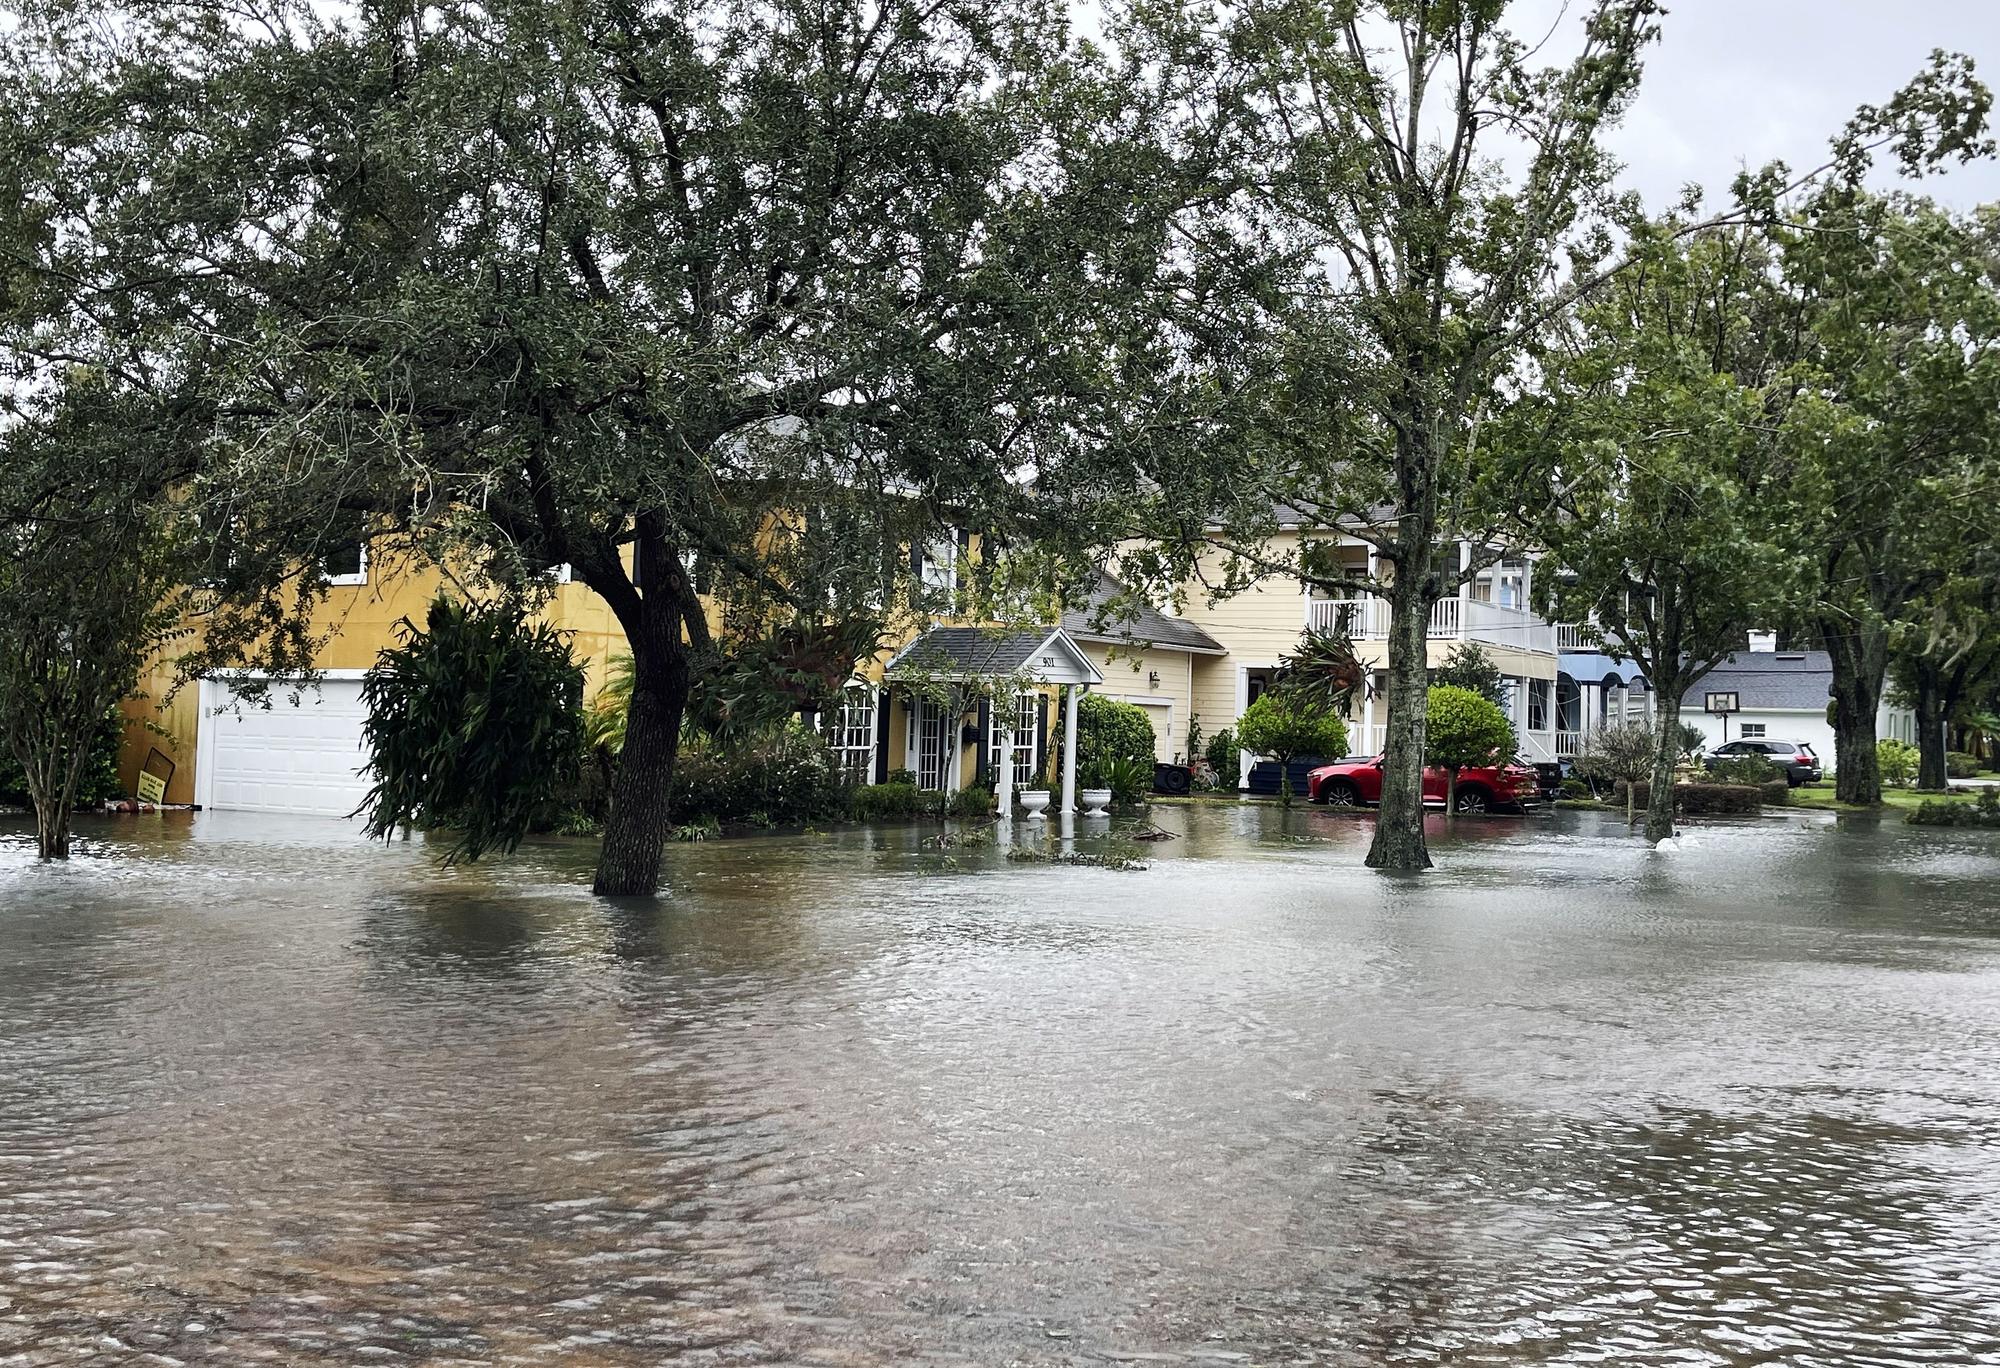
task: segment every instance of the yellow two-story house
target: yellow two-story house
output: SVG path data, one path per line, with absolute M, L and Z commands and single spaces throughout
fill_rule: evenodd
M 936 618 L 910 623 L 887 649 L 857 665 L 845 705 L 822 723 L 844 769 L 855 782 L 876 782 L 905 769 L 927 790 L 994 784 L 1003 753 L 1011 744 L 1015 789 L 1062 782 L 1050 745 L 1064 703 L 1088 689 L 1142 708 L 1152 723 L 1157 761 L 1193 760 L 1192 728 L 1207 736 L 1234 725 L 1308 631 L 1336 629 L 1350 634 L 1370 682 L 1349 708 L 1350 751 L 1371 754 L 1383 745 L 1388 604 L 1376 598 L 1322 598 L 1293 578 L 1273 576 L 1213 603 L 1195 588 L 1179 610 L 1144 607 L 1104 621 L 1103 606 L 1130 596 L 1109 574 L 1056 622 L 1014 632 Z M 236 705 L 225 680 L 201 680 L 171 696 L 172 664 L 160 662 L 132 704 L 121 769 L 129 792 L 143 769 L 166 778 L 165 802 L 241 810 L 344 816 L 361 803 L 361 680 L 406 617 L 418 622 L 446 579 L 430 564 L 395 556 L 376 541 L 326 565 L 330 587 L 314 621 L 324 678 L 315 690 L 274 689 L 267 706 Z M 1636 679 L 1528 610 L 1534 560 L 1502 556 L 1433 608 L 1429 636 L 1433 666 L 1464 641 L 1482 645 L 1503 673 L 1507 707 L 1528 760 L 1573 756 L 1589 728 L 1631 709 Z M 542 613 L 569 634 L 592 695 L 625 642 L 616 620 L 594 592 L 558 573 Z M 974 539 L 944 536 L 909 561 L 922 589 L 948 597 Z M 1010 678 L 1023 686 L 1011 703 L 969 692 L 962 708 L 899 679 L 920 672 L 928 682 L 954 670 L 975 678 Z M 1276 780 L 1244 752 L 1226 781 L 1253 790 Z M 1337 553 L 1372 573 L 1372 547 L 1350 538 Z M 1272 552 L 1295 550 L 1298 528 L 1277 531 Z M 1197 582 L 1221 583 L 1224 568 L 1218 551 Z M 1585 663 L 1591 672 L 1581 681 L 1563 668 L 1566 658 Z M 1474 548 L 1461 546 L 1461 566 L 1473 564 Z

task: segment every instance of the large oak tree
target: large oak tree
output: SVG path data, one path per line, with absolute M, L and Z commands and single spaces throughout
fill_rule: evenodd
M 197 486 L 231 541 L 225 569 L 264 572 L 356 519 L 474 574 L 520 584 L 563 565 L 610 606 L 633 653 L 633 695 L 597 880 L 601 893 L 650 893 L 659 883 L 669 777 L 689 702 L 736 641 L 782 629 L 795 643 L 853 643 L 938 607 L 908 554 L 973 521 L 999 541 L 1022 517 L 1024 474 L 1073 457 L 1082 433 L 1111 427 L 1104 356 L 1158 285 L 1154 196 L 1174 193 L 1178 171 L 1145 155 L 1146 84 L 1073 43 L 1060 4 L 898 0 L 873 5 L 580 3 L 364 4 L 337 18 L 310 4 L 268 0 L 234 8 L 145 4 L 110 26 L 38 6 L 25 35 L 47 54 L 87 52 L 58 94 L 112 114 L 78 158 L 130 156 L 135 134 L 157 185 L 202 185 L 208 205 L 157 234 L 161 277 L 223 280 L 233 307 L 210 397 L 219 438 Z M 303 663 L 296 594 L 267 594 L 261 623 Z

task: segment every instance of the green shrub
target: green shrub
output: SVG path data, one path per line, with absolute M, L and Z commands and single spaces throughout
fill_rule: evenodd
M 798 825 L 843 815 L 850 797 L 823 737 L 795 721 L 762 736 L 726 746 L 707 744 L 683 752 L 676 765 L 671 786 L 671 810 L 676 820 L 690 824 L 710 817 L 719 822 L 748 822 L 768 826 Z
M 1675 785 L 1675 800 L 1678 810 L 1688 815 L 1735 815 L 1755 813 L 1759 808 L 1762 789 L 1757 785 L 1699 783 Z
M 888 784 L 908 785 L 914 789 L 917 783 L 917 775 L 913 769 L 899 767 L 888 771 L 884 782 Z
M 1316 757 L 1336 758 L 1345 753 L 1348 738 L 1343 721 L 1312 699 L 1280 689 L 1265 692 L 1247 709 L 1238 722 L 1238 743 L 1246 750 L 1275 762 L 1279 768 L 1279 797 L 1288 806 L 1293 794 L 1289 767 L 1295 759 Z
M 945 809 L 945 796 L 940 792 L 919 790 L 913 783 L 896 781 L 853 789 L 849 796 L 849 813 L 857 821 L 902 821 L 943 816 Z
M 1988 788 L 1980 791 L 1974 803 L 1945 799 L 1932 799 L 1921 803 L 1907 818 L 1908 823 L 1920 825 L 1990 828 L 2000 828 L 2000 790 Z
M 1920 753 L 1917 747 L 1909 743 L 1893 739 L 1886 739 L 1877 743 L 1878 770 L 1883 783 L 1905 788 L 1916 778 L 1919 771 Z
M 80 776 L 76 797 L 77 810 L 96 810 L 109 800 L 125 796 L 118 781 L 118 759 L 123 733 L 123 716 L 115 709 L 100 722 L 91 739 L 91 748 Z M 32 806 L 24 772 L 9 749 L 0 743 L 0 805 L 28 808 Z
M 1155 754 L 1155 737 L 1146 709 L 1092 693 L 1083 695 L 1078 704 L 1077 762 L 1080 768 L 1096 763 L 1124 759 L 1143 759 L 1150 766 Z M 1059 722 L 1049 741 L 1049 763 L 1054 766 L 1064 751 L 1063 727 Z
M 512 851 L 530 830 L 548 825 L 573 793 L 586 746 L 581 675 L 565 633 L 530 619 L 519 600 L 472 606 L 440 595 L 430 605 L 423 628 L 406 618 L 397 625 L 402 644 L 381 651 L 363 679 L 364 733 L 374 783 L 365 800 L 367 835 L 388 840 L 397 829 L 443 829 L 452 835 L 445 860 L 475 860 L 489 850 Z
M 1789 805 L 1791 793 L 1791 783 L 1783 777 L 1766 781 L 1759 785 L 1762 803 L 1769 806 L 1784 806 Z
M 1111 760 L 1103 766 L 1103 785 L 1111 790 L 1114 802 L 1123 805 L 1131 805 L 1144 802 L 1151 789 L 1153 776 L 1153 761 L 1133 758 Z
M 1755 813 L 1764 790 L 1759 785 L 1694 783 L 1676 785 L 1674 789 L 1675 805 L 1680 812 L 1689 815 L 1733 815 Z M 1651 783 L 1642 780 L 1630 784 L 1632 806 L 1643 808 L 1648 804 Z M 1628 785 L 1620 781 L 1615 790 L 1615 800 L 1621 804 L 1625 802 Z
M 991 818 L 997 810 L 995 794 L 992 790 L 976 786 L 968 786 L 959 790 L 951 796 L 944 806 L 945 815 L 953 819 L 964 821 L 976 821 Z
M 1946 766 L 1948 778 L 1963 779 L 1976 777 L 1979 772 L 1980 763 L 1977 757 L 1968 753 L 1957 751 L 1946 751 Z
M 1234 788 L 1238 771 L 1238 745 L 1232 728 L 1224 727 L 1208 739 L 1203 754 L 1216 778 L 1216 783 Z
M 1559 792 L 1561 797 L 1571 799 L 1587 799 L 1591 796 L 1589 787 L 1583 780 L 1575 778 L 1568 778 L 1561 781 Z
M 1718 760 L 1707 767 L 1707 773 L 1711 781 L 1726 784 L 1747 784 L 1760 786 L 1774 779 L 1784 780 L 1776 765 L 1762 755 L 1739 755 Z

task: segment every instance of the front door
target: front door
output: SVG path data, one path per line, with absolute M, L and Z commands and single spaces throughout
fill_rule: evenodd
M 948 730 L 945 710 L 935 703 L 920 699 L 916 716 L 916 769 L 918 788 L 927 791 L 940 791 L 944 789 L 948 776 Z

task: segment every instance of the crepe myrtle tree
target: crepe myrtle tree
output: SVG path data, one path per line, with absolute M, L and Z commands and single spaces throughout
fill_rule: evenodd
M 1044 0 L 827 6 L 796 0 L 735 4 L 368 3 L 335 13 L 301 0 L 254 0 L 225 14 L 207 5 L 145 4 L 102 24 L 66 5 L 30 3 L 17 39 L 64 76 L 47 98 L 104 115 L 33 174 L 52 184 L 76 163 L 150 167 L 160 275 L 224 282 L 232 323 L 210 393 L 226 454 L 199 487 L 240 568 L 298 561 L 303 532 L 356 516 L 461 574 L 528 589 L 562 565 L 607 604 L 632 656 L 633 687 L 595 887 L 608 895 L 657 888 L 681 721 L 734 643 L 759 643 L 774 622 L 832 652 L 864 634 L 877 641 L 950 606 L 950 576 L 926 574 L 926 546 L 951 546 L 969 508 L 996 534 L 1020 518 L 1026 476 L 1119 428 L 1132 387 L 1105 365 L 1162 287 L 1154 263 L 1169 227 L 1149 206 L 1185 191 L 1169 165 L 1125 150 L 1156 117 L 1139 76 L 1070 41 L 1066 7 Z M 308 664 L 296 596 L 262 602 L 263 641 L 294 642 L 292 666 Z M 199 186 L 200 215 L 165 195 Z
M 1660 743 L 1653 727 L 1647 724 L 1627 722 L 1602 728 L 1587 738 L 1583 752 L 1574 761 L 1574 772 L 1595 788 L 1602 783 L 1622 780 L 1626 786 L 1626 816 L 1629 827 L 1635 820 L 1636 785 L 1651 776 L 1655 770 Z
M 0 431 L 0 737 L 22 772 L 36 817 L 38 858 L 67 860 L 80 781 L 99 743 L 107 714 L 132 693 L 148 657 L 175 638 L 187 600 L 189 532 L 185 516 L 156 478 L 183 434 L 170 416 L 107 385 L 101 375 L 77 374 L 53 392 L 9 403 L 11 421 Z

